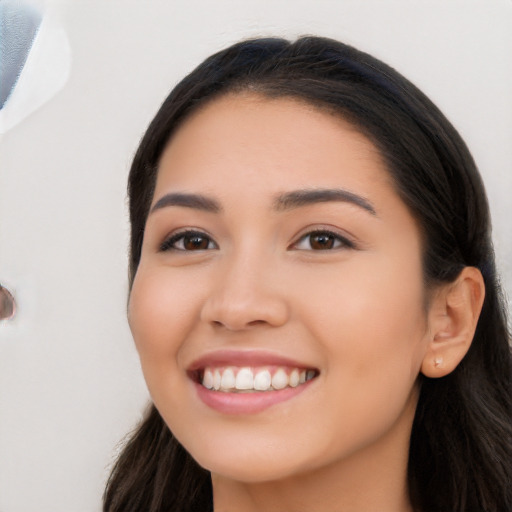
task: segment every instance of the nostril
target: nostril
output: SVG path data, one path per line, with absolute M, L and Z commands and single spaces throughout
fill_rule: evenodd
M 240 286 L 229 280 L 217 289 L 212 291 L 201 306 L 200 317 L 201 321 L 208 324 L 214 328 L 223 328 L 231 331 L 235 331 L 267 326 L 277 327 L 283 325 L 289 317 L 289 312 L 286 298 L 274 290 L 266 288 L 266 284 L 247 282 Z
M 246 329 L 252 327 L 256 327 L 262 325 L 270 323 L 264 320 L 256 320 L 245 322 L 241 320 L 235 319 L 237 320 L 228 320 L 224 321 L 214 320 L 210 323 L 215 327 L 223 327 L 229 330 L 235 330 Z
M 267 323 L 263 320 L 255 320 L 247 323 L 248 326 L 255 326 Z

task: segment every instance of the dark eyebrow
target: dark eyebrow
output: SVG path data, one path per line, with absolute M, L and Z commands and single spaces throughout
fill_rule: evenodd
M 171 206 L 177 206 L 196 209 L 212 213 L 217 213 L 222 210 L 220 204 L 215 200 L 198 194 L 180 193 L 170 193 L 161 197 L 154 205 L 151 209 L 150 213 L 163 208 Z
M 367 211 L 374 216 L 378 215 L 372 203 L 365 198 L 349 191 L 341 189 L 304 189 L 285 193 L 277 197 L 274 204 L 276 210 L 281 211 L 289 210 L 316 203 L 336 201 L 351 203 Z

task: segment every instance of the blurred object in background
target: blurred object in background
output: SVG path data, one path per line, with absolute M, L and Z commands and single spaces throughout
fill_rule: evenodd
M 2 0 L 0 4 L 0 110 L 9 97 L 22 71 L 42 20 L 42 12 L 33 6 L 10 0 Z
M 10 319 L 14 317 L 16 309 L 14 298 L 11 293 L 7 289 L 0 285 L 0 321 Z
M 70 61 L 70 47 L 64 30 L 42 3 L 28 2 L 17 0 L 0 0 L 0 135 L 10 129 L 54 96 L 63 86 L 69 77 Z

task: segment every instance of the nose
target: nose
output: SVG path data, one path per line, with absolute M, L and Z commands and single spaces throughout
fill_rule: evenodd
M 224 267 L 217 272 L 214 288 L 203 304 L 201 312 L 201 320 L 207 322 L 216 327 L 222 327 L 230 331 L 248 330 L 257 326 L 265 326 L 278 327 L 285 324 L 289 317 L 289 309 L 282 285 L 276 275 L 276 271 L 271 269 L 271 265 L 264 264 L 262 260 L 252 257 L 224 263 Z

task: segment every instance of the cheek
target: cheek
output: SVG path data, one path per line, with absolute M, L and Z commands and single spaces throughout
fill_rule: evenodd
M 176 360 L 182 341 L 193 326 L 196 319 L 194 298 L 190 291 L 192 287 L 180 287 L 178 282 L 168 273 L 159 270 L 140 266 L 131 289 L 128 311 L 129 323 L 140 358 L 144 373 L 149 386 L 152 379 L 152 372 L 169 372 L 169 363 L 173 364 Z
M 180 355 L 183 350 L 184 343 L 198 320 L 196 289 L 189 282 L 178 281 L 169 269 L 141 265 L 138 270 L 131 290 L 128 310 L 129 322 L 133 337 L 139 356 L 144 377 L 153 402 L 171 429 L 185 430 L 188 416 L 187 401 L 182 398 L 188 396 L 190 384 L 179 364 Z
M 406 413 L 408 420 L 404 423 L 406 431 L 414 413 L 416 397 L 414 392 L 424 351 L 425 318 L 423 310 L 421 281 L 414 272 L 397 285 L 388 266 L 388 272 L 368 275 L 349 271 L 337 283 L 331 278 L 329 294 L 316 287 L 310 287 L 301 314 L 305 325 L 324 352 L 326 362 L 324 380 L 327 389 L 331 391 L 326 398 L 325 410 L 330 413 L 318 416 L 315 426 L 325 433 L 325 454 L 338 449 L 343 452 L 355 446 L 365 446 L 389 430 Z
M 423 293 L 420 262 L 414 256 L 405 262 L 393 258 L 378 260 L 370 255 L 366 258 L 359 258 L 356 263 L 325 280 L 311 280 L 307 295 L 304 299 L 301 314 L 309 326 L 314 338 L 320 340 L 334 361 L 339 361 L 337 368 L 343 369 L 343 377 L 349 372 L 352 379 L 361 382 L 362 387 L 369 386 L 374 382 L 381 385 L 395 385 L 414 382 L 419 372 L 424 348 L 423 340 L 426 330 L 426 321 L 423 306 Z M 320 286 L 322 282 L 329 285 Z

